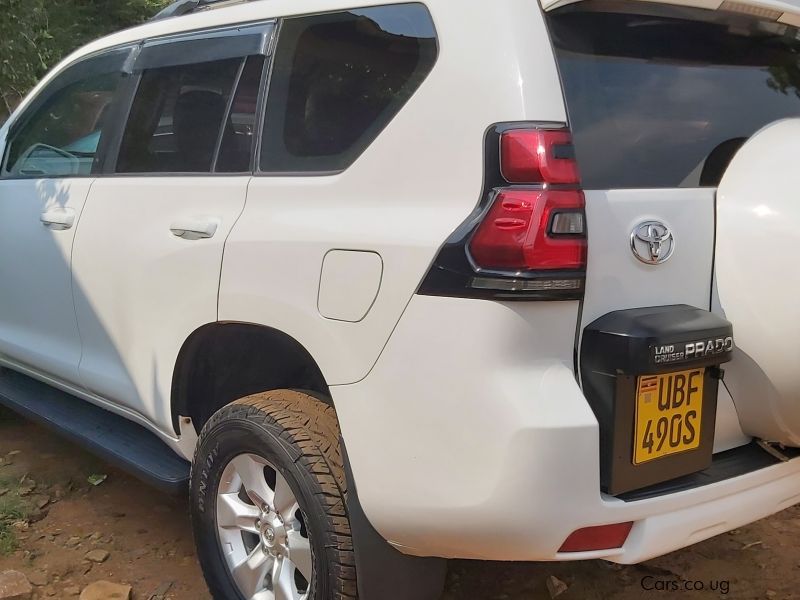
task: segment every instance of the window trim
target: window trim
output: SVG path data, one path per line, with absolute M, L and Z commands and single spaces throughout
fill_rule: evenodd
M 262 75 L 256 109 L 256 119 L 252 152 L 250 166 L 250 171 L 254 176 L 258 175 L 260 168 L 260 161 L 267 105 L 272 84 L 272 80 L 277 52 L 277 47 L 285 19 L 281 18 L 277 22 L 273 32 L 271 47 L 271 52 L 266 58 Z
M 216 174 L 220 154 L 234 102 L 236 98 L 244 71 L 246 67 L 249 56 L 242 58 L 233 83 L 230 95 L 227 101 L 220 128 L 218 132 L 209 173 Z
M 138 89 L 141 79 L 141 75 L 133 72 L 126 76 L 118 91 L 118 96 L 115 100 L 115 104 L 111 114 L 113 119 L 107 142 L 102 149 L 104 153 L 100 160 L 99 169 L 95 176 L 99 177 L 107 175 L 109 168 L 115 168 L 124 133 L 125 125 L 129 116 L 135 94 Z M 99 153 L 102 148 L 97 148 Z
M 268 56 L 273 48 L 272 42 L 277 22 L 276 18 L 262 21 L 221 26 L 199 31 L 192 31 L 144 39 L 142 45 L 142 50 L 137 57 L 134 70 L 138 72 L 150 69 L 196 64 L 234 58 L 245 58 L 251 56 Z M 231 38 L 251 38 L 260 38 L 254 47 L 246 51 L 242 49 L 232 52 L 227 49 L 231 44 Z M 192 53 L 197 47 L 207 45 L 208 55 L 198 61 Z

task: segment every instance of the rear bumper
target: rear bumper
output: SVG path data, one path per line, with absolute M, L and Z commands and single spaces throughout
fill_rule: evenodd
M 368 519 L 383 537 L 406 554 L 494 560 L 568 560 L 602 558 L 621 563 L 639 562 L 691 544 L 761 518 L 800 501 L 800 460 L 779 464 L 710 485 L 628 503 L 600 493 L 598 424 L 575 380 L 572 367 L 572 336 L 577 318 L 577 303 L 507 304 L 415 296 L 379 360 L 367 378 L 357 384 L 334 387 L 333 392 L 360 500 Z M 636 522 L 623 548 L 582 553 L 558 553 L 563 541 L 578 528 L 630 521 Z
M 718 483 L 689 491 L 632 503 L 619 509 L 628 515 L 625 520 L 637 520 L 624 548 L 601 555 L 609 560 L 627 564 L 640 562 L 695 543 L 770 515 L 800 502 L 800 458 Z M 557 559 L 582 558 L 557 555 Z

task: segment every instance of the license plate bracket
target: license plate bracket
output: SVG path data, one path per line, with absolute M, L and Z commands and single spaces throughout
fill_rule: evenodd
M 699 434 L 699 445 L 690 449 L 659 456 L 651 460 L 635 463 L 635 449 L 637 429 L 637 402 L 639 375 L 618 374 L 615 380 L 612 404 L 606 422 L 611 425 L 607 431 L 605 451 L 600 454 L 606 469 L 601 470 L 601 485 L 604 492 L 614 495 L 641 489 L 705 469 L 711 465 L 713 450 L 716 415 L 716 404 L 720 369 L 706 366 L 703 377 L 703 395 Z
M 706 310 L 686 305 L 671 305 L 620 310 L 599 317 L 584 329 L 580 349 L 581 385 L 599 425 L 600 489 L 611 496 L 642 489 L 706 469 L 711 465 L 715 433 L 717 392 L 722 373 L 719 366 L 731 359 L 733 342 L 733 327 L 725 319 Z M 704 368 L 702 379 L 702 400 L 699 418 L 700 443 L 676 444 L 679 451 L 652 453 L 659 455 L 647 461 L 648 454 L 636 456 L 635 443 L 637 432 L 637 403 L 640 377 L 656 376 Z M 701 339 L 704 350 L 699 356 L 696 350 Z

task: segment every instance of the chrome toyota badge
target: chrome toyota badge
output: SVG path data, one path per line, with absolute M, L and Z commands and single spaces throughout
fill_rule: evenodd
M 663 222 L 651 220 L 643 222 L 636 226 L 631 234 L 631 248 L 636 258 L 643 263 L 651 265 L 661 264 L 669 259 L 673 254 L 675 243 L 671 230 Z

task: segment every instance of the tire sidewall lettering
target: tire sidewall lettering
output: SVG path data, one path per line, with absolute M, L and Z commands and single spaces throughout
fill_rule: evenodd
M 198 511 L 205 516 L 207 505 L 207 496 L 210 488 L 215 487 L 210 484 L 211 475 L 213 472 L 213 467 L 219 454 L 219 443 L 216 443 L 206 458 L 202 468 L 198 474 L 198 480 L 196 494 Z

